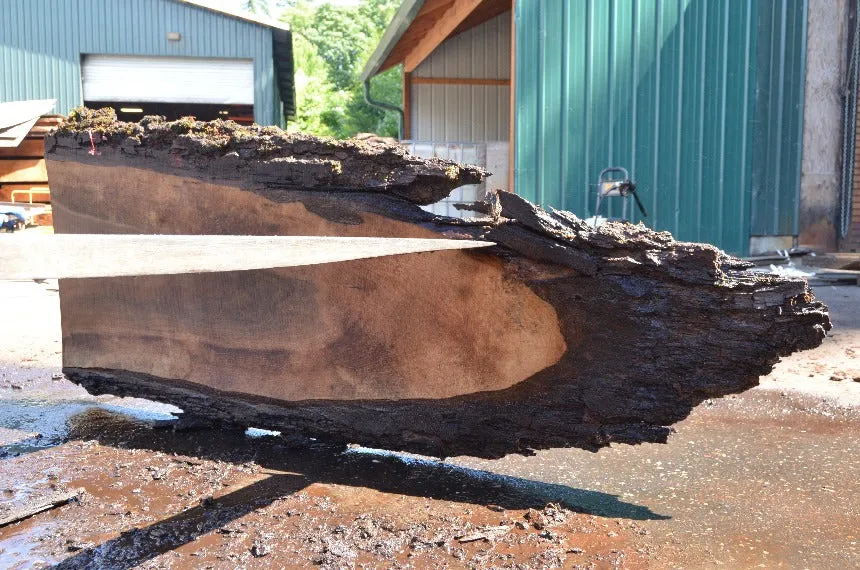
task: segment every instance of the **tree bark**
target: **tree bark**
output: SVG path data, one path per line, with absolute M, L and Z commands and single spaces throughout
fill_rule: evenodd
M 676 242 L 670 235 L 637 225 L 609 223 L 595 230 L 568 212 L 544 211 L 512 193 L 494 192 L 479 208 L 487 218 L 464 220 L 434 216 L 419 208 L 486 174 L 481 169 L 412 157 L 398 147 L 283 134 L 269 128 L 240 128 L 227 123 L 164 122 L 148 119 L 139 124 L 115 123 L 109 115 L 75 115 L 47 143 L 56 230 L 69 233 L 155 233 L 433 237 L 486 239 L 498 245 L 478 250 L 428 253 L 309 267 L 228 273 L 61 281 L 64 373 L 92 392 L 144 397 L 175 404 L 187 412 L 232 424 L 297 432 L 324 440 L 447 456 L 464 454 L 489 457 L 570 445 L 595 450 L 612 442 L 661 442 L 700 401 L 749 389 L 785 354 L 819 345 L 830 325 L 826 310 L 803 281 L 746 272 L 747 264 L 708 245 Z

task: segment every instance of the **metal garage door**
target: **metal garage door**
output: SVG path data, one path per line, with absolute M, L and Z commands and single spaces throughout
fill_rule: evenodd
M 82 78 L 84 101 L 97 101 L 253 105 L 254 91 L 253 61 L 243 59 L 222 59 L 99 55 L 85 55 L 82 62 Z

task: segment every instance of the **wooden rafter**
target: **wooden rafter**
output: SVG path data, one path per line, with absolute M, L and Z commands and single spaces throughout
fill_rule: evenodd
M 498 16 L 503 13 L 511 10 L 512 4 L 512 0 L 484 0 L 480 6 L 469 15 L 450 36 L 455 36 Z
M 424 16 L 425 15 L 432 13 L 440 9 L 445 9 L 449 8 L 452 3 L 452 0 L 426 0 L 421 10 L 420 15 Z
M 502 78 L 482 78 L 460 77 L 411 77 L 411 84 L 451 85 L 473 85 L 496 86 L 505 86 L 510 85 L 510 80 Z
M 380 66 L 379 71 L 383 71 L 397 65 L 404 63 L 406 56 L 412 52 L 427 33 L 431 31 L 447 10 L 455 4 L 456 0 L 427 0 L 400 39 L 391 49 L 387 57 Z M 503 13 L 511 10 L 512 0 L 484 0 L 447 36 L 446 40 L 465 32 Z
M 412 71 L 434 51 L 444 40 L 448 38 L 473 11 L 481 4 L 483 0 L 455 0 L 436 22 L 433 27 L 404 58 L 404 70 L 408 72 Z

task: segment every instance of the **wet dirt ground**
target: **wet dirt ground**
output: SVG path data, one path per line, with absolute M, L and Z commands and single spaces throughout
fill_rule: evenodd
M 0 306 L 9 319 L 0 337 L 0 517 L 62 491 L 80 491 L 77 500 L 0 528 L 0 568 L 218 568 L 349 567 L 694 568 L 860 568 L 860 379 L 860 310 L 860 287 L 824 287 L 815 291 L 832 309 L 834 332 L 819 349 L 787 358 L 755 389 L 741 395 L 705 403 L 680 425 L 668 445 L 614 446 L 595 454 L 578 450 L 547 450 L 530 457 L 511 456 L 493 461 L 457 457 L 441 461 L 360 448 L 338 449 L 252 432 L 247 434 L 197 426 L 177 426 L 171 408 L 146 401 L 90 396 L 60 376 L 59 307 L 55 283 L 0 282 Z

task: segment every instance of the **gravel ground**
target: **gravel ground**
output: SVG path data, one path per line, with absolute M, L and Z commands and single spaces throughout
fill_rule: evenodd
M 244 434 L 191 426 L 176 430 L 171 408 L 140 400 L 91 396 L 62 378 L 57 283 L 0 282 L 0 308 L 14 317 L 0 335 L 0 514 L 66 490 L 82 490 L 76 501 L 0 529 L 0 568 L 144 568 L 421 567 L 837 568 L 860 567 L 860 383 L 860 297 L 860 287 L 827 287 L 815 291 L 831 308 L 835 327 L 821 348 L 784 359 L 759 387 L 738 396 L 704 403 L 681 423 L 667 445 L 613 446 L 597 453 L 560 449 L 490 461 L 465 457 L 441 461 L 358 448 L 338 450 L 261 434 Z

